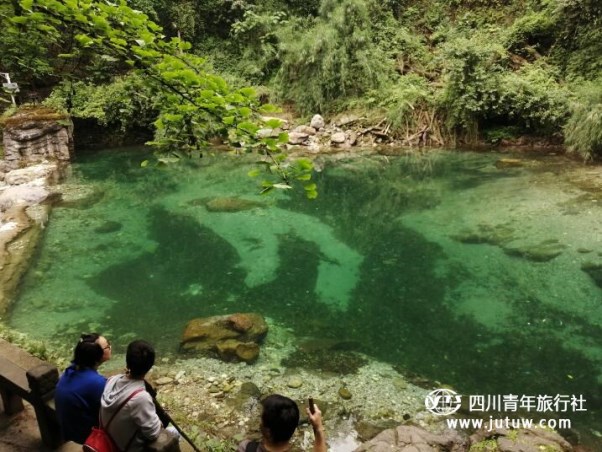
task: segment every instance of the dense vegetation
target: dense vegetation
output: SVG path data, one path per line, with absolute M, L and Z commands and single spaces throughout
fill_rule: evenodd
M 484 141 L 495 142 L 525 134 L 565 140 L 569 149 L 589 158 L 602 156 L 602 3 L 597 0 L 212 0 L 129 0 L 127 5 L 145 14 L 133 13 L 122 3 L 116 5 L 98 0 L 16 0 L 0 7 L 0 14 L 13 25 L 0 42 L 1 70 L 10 72 L 15 80 L 31 88 L 54 87 L 49 103 L 69 108 L 75 116 L 96 118 L 101 123 L 123 128 L 155 122 L 157 145 L 195 149 L 215 134 L 229 136 L 232 142 L 246 142 L 255 129 L 250 124 L 250 115 L 260 103 L 245 86 L 254 86 L 261 99 L 280 104 L 303 116 L 356 110 L 368 117 L 385 117 L 393 134 L 402 137 L 426 131 L 431 144 Z M 160 25 L 166 38 L 155 37 L 159 32 L 151 20 Z

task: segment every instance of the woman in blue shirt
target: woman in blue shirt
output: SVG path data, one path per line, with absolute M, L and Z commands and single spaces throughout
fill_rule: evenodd
M 55 401 L 58 418 L 64 440 L 84 443 L 90 433 L 93 426 L 98 426 L 100 403 L 101 398 L 106 382 L 106 378 L 97 372 L 99 365 L 111 358 L 111 344 L 106 338 L 96 333 L 82 335 L 74 350 L 74 357 L 73 361 L 60 378 L 55 393 Z

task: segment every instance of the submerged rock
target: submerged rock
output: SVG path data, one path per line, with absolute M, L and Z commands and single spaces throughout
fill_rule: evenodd
M 205 206 L 209 212 L 235 212 L 253 209 L 254 208 L 265 207 L 265 204 L 255 201 L 232 197 L 225 197 L 221 198 L 214 198 L 206 201 Z
M 110 233 L 118 231 L 122 229 L 122 224 L 116 221 L 106 221 L 101 225 L 95 228 L 94 232 L 103 234 L 106 233 Z
M 256 360 L 260 351 L 259 345 L 268 331 L 268 327 L 262 315 L 251 313 L 239 313 L 230 315 L 193 319 L 187 325 L 184 331 L 181 343 L 181 349 L 185 351 L 192 351 L 208 356 L 216 356 L 226 361 L 242 361 L 250 363 Z
M 514 239 L 514 230 L 504 225 L 499 225 L 479 224 L 477 229 L 463 230 L 458 233 L 451 236 L 454 240 L 464 243 L 471 244 L 482 244 L 501 245 Z
M 344 375 L 354 373 L 361 367 L 367 363 L 367 359 L 356 352 L 327 349 L 315 350 L 309 352 L 301 350 L 295 351 L 282 361 L 282 365 L 286 367 L 309 369 L 315 369 L 327 372 L 331 372 Z
M 524 166 L 524 162 L 523 161 L 519 159 L 506 158 L 502 158 L 498 160 L 497 160 L 495 164 L 496 167 L 501 169 L 502 168 L 520 167 Z
M 80 209 L 88 209 L 101 200 L 104 196 L 104 192 L 94 187 L 83 185 L 64 184 L 56 189 L 62 194 L 57 204 L 58 207 Z
M 339 388 L 338 392 L 339 396 L 345 400 L 350 400 L 352 397 L 352 395 L 348 388 L 347 388 L 343 386 Z
M 566 247 L 566 246 L 554 239 L 543 241 L 538 244 L 530 244 L 515 246 L 501 246 L 507 255 L 523 257 L 534 262 L 547 262 L 559 256 Z

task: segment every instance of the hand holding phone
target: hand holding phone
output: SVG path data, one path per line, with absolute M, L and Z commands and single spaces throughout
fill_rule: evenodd
M 309 408 L 311 414 L 315 414 L 315 409 L 314 402 L 313 398 L 310 397 L 308 400 L 308 404 Z

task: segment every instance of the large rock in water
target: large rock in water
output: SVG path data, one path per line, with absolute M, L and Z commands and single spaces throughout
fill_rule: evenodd
M 238 313 L 236 314 L 193 319 L 186 325 L 181 342 L 181 350 L 195 352 L 208 356 L 217 356 L 226 361 L 243 361 L 249 363 L 254 362 L 259 355 L 259 346 L 268 331 L 268 327 L 263 316 L 253 313 Z

